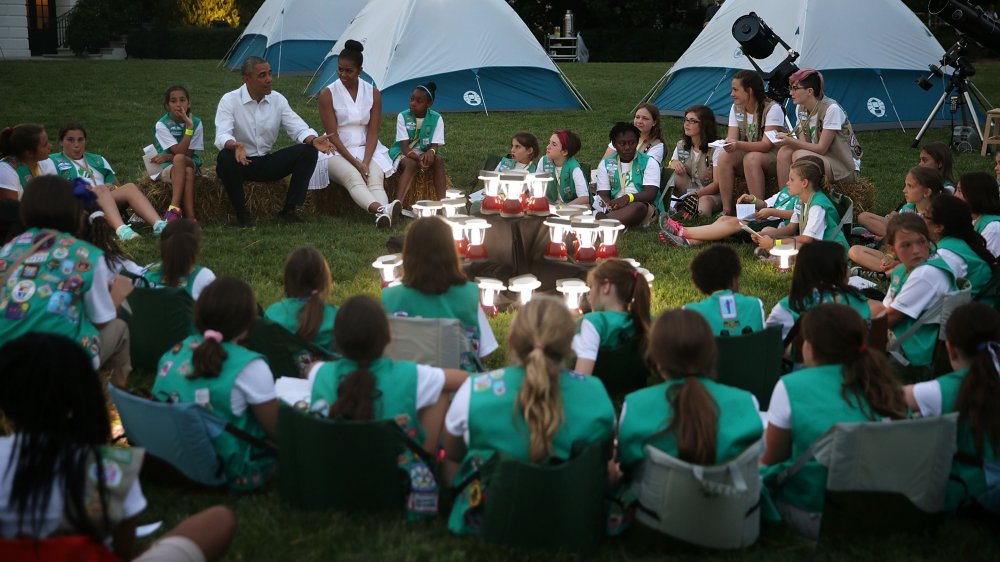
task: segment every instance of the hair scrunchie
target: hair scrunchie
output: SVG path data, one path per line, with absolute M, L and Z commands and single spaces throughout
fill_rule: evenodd
M 221 344 L 223 340 L 223 334 L 218 331 L 209 329 L 204 332 L 203 336 L 206 341 L 211 340 Z

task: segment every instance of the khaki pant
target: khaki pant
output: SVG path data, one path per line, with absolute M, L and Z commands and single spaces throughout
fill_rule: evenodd
M 328 159 L 328 169 L 331 182 L 344 186 L 357 205 L 367 211 L 372 203 L 377 203 L 381 206 L 388 203 L 388 198 L 384 188 L 384 172 L 376 163 L 372 162 L 369 167 L 369 174 L 366 182 L 360 172 L 346 159 L 338 154 Z
M 100 329 L 100 370 L 111 371 L 111 382 L 117 386 L 124 386 L 126 380 L 132 369 L 129 352 L 130 342 L 127 324 L 122 320 L 117 318 L 112 320 Z

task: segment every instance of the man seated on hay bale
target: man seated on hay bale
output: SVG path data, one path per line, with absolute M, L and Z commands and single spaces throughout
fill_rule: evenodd
M 303 222 L 296 212 L 296 207 L 304 203 L 309 180 L 316 166 L 317 151 L 328 153 L 334 148 L 327 135 L 320 136 L 291 109 L 286 98 L 271 89 L 272 78 L 270 65 L 263 58 L 252 56 L 246 59 L 241 66 L 243 86 L 224 95 L 219 102 L 215 120 L 216 132 L 215 145 L 219 150 L 216 172 L 223 184 L 236 213 L 239 227 L 253 226 L 253 219 L 247 209 L 243 185 L 244 181 L 276 181 L 291 174 L 285 203 L 277 217 L 290 224 Z M 279 128 L 283 128 L 289 136 L 300 143 L 271 153 L 271 149 L 279 133 Z

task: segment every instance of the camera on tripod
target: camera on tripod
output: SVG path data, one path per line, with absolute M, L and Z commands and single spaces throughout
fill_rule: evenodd
M 944 77 L 942 67 L 952 67 L 954 71 L 951 76 L 952 81 L 961 81 L 976 74 L 976 69 L 963 53 L 968 47 L 966 39 L 962 36 L 945 54 L 940 60 L 938 65 L 932 64 L 929 65 L 930 74 L 917 80 L 917 83 L 923 90 L 928 91 L 934 86 L 932 79 L 936 77 Z

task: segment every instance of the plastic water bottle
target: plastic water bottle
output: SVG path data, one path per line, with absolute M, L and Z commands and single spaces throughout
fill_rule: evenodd
M 567 10 L 563 20 L 563 24 L 562 29 L 563 33 L 562 37 L 572 37 L 575 35 L 574 22 L 574 16 L 572 10 Z

